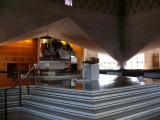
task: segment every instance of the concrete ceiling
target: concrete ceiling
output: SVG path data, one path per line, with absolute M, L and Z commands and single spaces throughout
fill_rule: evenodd
M 140 51 L 142 53 L 148 51 L 150 51 L 157 48 L 160 48 L 160 37 L 152 41 Z
M 157 47 L 159 47 L 160 35 L 160 9 L 151 10 L 146 12 L 126 17 L 123 24 L 124 29 L 120 29 L 121 26 L 116 16 L 109 15 L 103 14 L 93 11 L 86 10 L 64 6 L 60 6 L 53 3 L 52 0 L 5 0 L 1 0 L 0 3 L 0 45 L 8 44 L 9 43 L 15 41 L 35 38 L 47 35 L 68 41 L 68 42 L 76 44 L 88 49 L 99 52 L 105 52 L 111 55 L 114 59 L 123 64 L 127 60 L 137 53 Z
M 64 19 L 59 20 L 55 22 L 39 28 L 24 34 L 10 39 L 6 41 L 0 43 L 0 45 L 5 45 L 10 43 L 27 39 L 39 38 L 43 36 L 47 36 L 47 35 L 55 38 L 64 40 L 70 43 L 72 43 L 81 46 L 81 47 L 89 49 L 94 51 L 105 52 L 105 50 L 104 50 L 95 42 L 94 38 L 92 38 L 81 29 L 72 19 L 68 18 L 64 18 Z

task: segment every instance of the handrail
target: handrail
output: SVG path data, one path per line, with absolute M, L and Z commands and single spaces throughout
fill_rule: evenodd
M 28 75 L 28 73 L 29 75 L 31 71 L 35 69 L 35 65 L 33 65 L 31 69 L 20 79 L 19 78 L 17 82 L 16 80 L 16 83 L 11 87 L 4 88 L 5 94 L 5 120 L 7 120 L 7 90 L 12 89 L 16 87 L 19 81 L 19 105 L 21 108 L 21 94 L 22 96 L 21 87 L 21 81 L 25 79 Z M 29 93 L 29 78 L 28 80 L 28 95 Z M 19 77 L 19 70 L 18 72 L 18 79 Z
M 35 65 L 35 63 L 31 68 L 20 80 L 21 81 L 25 79 L 32 71 L 33 70 L 36 68 Z M 30 86 L 30 80 L 28 78 L 28 93 L 27 91 L 28 95 L 30 90 L 29 84 Z
M 7 114 L 7 90 L 12 89 L 16 87 L 18 83 L 18 81 L 11 87 L 4 88 L 5 94 L 5 120 L 7 120 L 8 115 Z M 20 100 L 20 104 L 21 106 L 21 102 Z M 19 83 L 21 84 L 20 81 Z M 20 84 L 20 86 L 21 86 L 21 85 Z M 20 92 L 21 92 L 21 91 L 20 90 Z M 21 99 L 21 98 L 20 97 L 20 99 Z
M 35 67 L 35 65 L 33 65 L 31 69 L 20 79 L 22 80 L 26 78 L 24 77 L 28 77 L 27 76 Z

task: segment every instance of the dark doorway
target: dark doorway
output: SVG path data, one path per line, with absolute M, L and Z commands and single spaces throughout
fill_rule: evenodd
M 15 63 L 7 63 L 7 74 L 8 72 L 7 77 L 16 77 L 17 75 L 17 69 L 18 71 L 17 66 L 17 64 Z

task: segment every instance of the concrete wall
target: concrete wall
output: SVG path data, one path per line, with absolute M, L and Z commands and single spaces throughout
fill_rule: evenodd
M 146 52 L 145 55 L 145 69 L 152 69 L 153 68 L 152 63 L 152 53 L 148 52 Z
M 38 56 L 38 51 L 37 40 L 24 40 L 26 41 L 15 42 L 7 45 L 1 46 L 0 47 L 0 71 L 7 71 L 7 63 L 14 63 L 18 64 L 20 70 L 23 71 L 28 71 L 30 65 L 31 68 L 35 62 L 36 64 Z M 26 65 L 26 69 L 25 67 Z M 28 65 L 28 69 L 27 67 Z
M 76 42 L 83 47 L 90 49 L 98 48 L 95 51 L 101 51 L 106 52 L 109 54 L 121 64 L 122 63 L 130 58 L 140 51 L 150 43 L 159 37 L 160 37 L 160 9 L 156 8 L 151 10 L 142 11 L 126 17 L 123 20 L 124 25 L 121 25 L 121 27 L 124 27 L 124 33 L 122 28 L 120 30 L 120 23 L 119 18 L 115 16 L 101 13 L 84 9 L 77 8 L 59 5 L 52 2 L 52 0 L 0 0 L 0 42 L 3 43 L 9 40 L 19 40 L 23 38 L 28 39 L 26 38 L 31 38 L 35 37 L 39 35 L 47 35 L 49 25 L 65 18 L 69 18 L 68 19 L 60 22 L 54 29 L 59 30 L 61 35 L 58 35 L 59 39 L 63 39 L 67 40 L 71 39 Z M 67 20 L 71 21 L 66 24 Z M 85 38 L 82 33 L 86 35 Z M 78 34 L 80 30 L 81 34 Z M 60 27 L 64 25 L 64 27 Z
M 94 57 L 98 58 L 98 53 L 87 49 L 84 49 L 84 61 L 87 60 L 89 60 L 90 57 Z
M 97 48 L 103 50 L 108 53 L 114 58 L 118 60 L 119 59 L 121 58 L 121 53 L 117 33 L 118 35 L 118 26 L 117 17 L 96 12 L 92 11 L 75 8 L 64 6 L 57 5 L 55 4 L 50 0 L 6 0 L 1 0 L 0 15 L 0 41 L 3 42 L 9 40 L 13 40 L 21 38 L 20 36 L 25 36 L 25 38 L 32 36 L 36 36 L 41 31 L 32 32 L 32 31 L 44 26 L 49 25 L 47 24 L 53 23 L 64 18 L 70 18 L 88 34 L 91 38 L 90 42 L 85 42 L 85 39 L 81 38 L 81 41 L 88 45 L 85 46 L 92 46 L 92 44 L 98 45 L 97 46 Z M 78 39 L 82 36 L 72 36 L 72 39 Z
M 125 50 L 124 55 L 125 59 L 128 59 L 138 52 L 142 50 L 144 48 L 149 44 L 155 40 L 160 37 L 160 9 L 152 9 L 154 10 L 149 10 L 126 17 L 125 38 Z M 159 42 L 160 40 L 160 39 L 158 40 Z

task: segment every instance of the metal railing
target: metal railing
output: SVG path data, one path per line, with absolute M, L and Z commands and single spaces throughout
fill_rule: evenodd
M 27 81 L 28 84 L 27 85 L 27 92 L 29 95 L 30 87 L 30 83 L 31 73 L 33 70 L 37 70 L 35 69 L 35 65 L 33 65 L 29 71 L 20 79 L 20 82 L 25 79 L 27 78 L 28 83 Z M 34 82 L 36 85 L 36 73 L 35 71 L 34 78 Z
M 4 105 L 5 103 L 4 110 L 4 115 L 5 113 L 4 118 L 6 120 L 8 119 L 8 103 L 7 105 L 8 100 L 6 99 L 8 99 L 7 92 L 8 90 L 13 89 L 18 85 L 19 82 L 19 107 L 23 106 L 22 105 L 22 82 L 25 78 L 27 81 L 27 94 L 29 94 L 30 88 L 30 83 L 31 73 L 34 69 L 35 70 L 34 73 L 35 73 L 34 76 L 34 82 L 36 85 L 36 73 L 35 64 L 21 79 L 21 76 L 18 70 L 18 81 L 16 81 L 16 83 L 11 87 L 3 88 L 4 90 L 4 95 L 5 93 L 4 98 Z
M 5 94 L 4 98 L 5 100 L 5 104 L 4 108 L 5 116 L 4 115 L 5 119 L 6 120 L 7 120 L 8 114 L 7 116 L 8 112 L 8 108 L 7 105 L 8 107 L 7 102 L 7 91 L 10 89 L 12 89 L 16 87 L 18 83 L 17 81 L 15 84 L 15 85 L 9 88 L 4 88 L 4 92 Z

